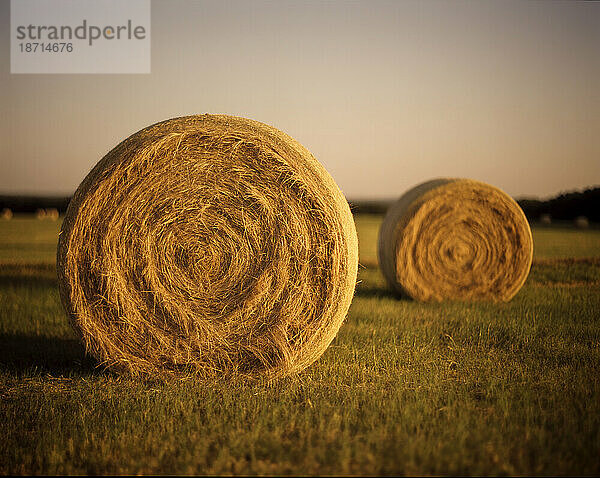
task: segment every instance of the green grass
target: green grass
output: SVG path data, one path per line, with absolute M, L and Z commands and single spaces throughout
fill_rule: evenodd
M 509 304 L 466 303 L 422 304 L 395 298 L 388 291 L 376 266 L 377 216 L 357 216 L 361 258 L 360 283 L 348 317 L 336 339 L 321 359 L 298 377 L 271 383 L 203 383 L 198 381 L 142 382 L 97 371 L 93 360 L 85 356 L 61 308 L 53 267 L 58 223 L 23 219 L 0 224 L 0 473 L 55 474 L 99 473 L 388 474 L 600 474 L 600 231 L 534 229 L 536 260 L 526 285 Z
M 57 221 L 31 219 L 31 215 L 16 216 L 12 221 L 4 221 L 0 219 L 0 263 L 47 263 L 54 264 L 56 256 L 56 247 L 61 223 Z

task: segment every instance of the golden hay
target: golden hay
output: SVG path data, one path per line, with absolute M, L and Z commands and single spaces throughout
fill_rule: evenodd
M 522 211 L 515 201 L 499 189 L 481 182 L 465 179 L 437 179 L 422 184 L 408 191 L 388 210 L 380 230 L 378 248 L 380 267 L 389 285 L 399 293 L 420 301 L 475 300 L 508 301 L 517 293 L 527 278 L 532 261 L 533 243 L 529 225 Z
M 109 152 L 86 177 L 71 200 L 62 228 L 56 257 L 62 302 L 89 352 L 110 369 L 133 374 L 194 373 L 203 376 L 266 376 L 271 378 L 297 372 L 314 362 L 331 343 L 347 313 L 354 292 L 358 263 L 357 239 L 353 219 L 344 196 L 324 168 L 302 145 L 275 128 L 247 119 L 222 115 L 200 115 L 171 119 L 140 130 Z

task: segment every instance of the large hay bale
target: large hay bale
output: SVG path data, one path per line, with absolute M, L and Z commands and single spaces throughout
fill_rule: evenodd
M 279 130 L 251 120 L 223 115 L 201 115 L 166 120 L 135 133 L 108 153 L 87 176 L 77 190 L 65 216 L 59 242 L 57 258 L 60 291 L 63 302 L 88 351 L 109 368 L 134 374 L 196 373 L 202 376 L 281 376 L 301 370 L 316 360 L 330 344 L 344 319 L 353 296 L 358 264 L 357 234 L 347 202 L 329 174 L 303 146 Z
M 508 301 L 516 294 L 526 280 L 532 262 L 533 244 L 530 228 L 524 214 L 515 201 L 499 189 L 481 182 L 465 179 L 437 179 L 422 184 L 408 191 L 388 210 L 380 230 L 378 248 L 380 267 L 389 285 L 400 294 L 422 301 L 461 300 L 479 300 Z

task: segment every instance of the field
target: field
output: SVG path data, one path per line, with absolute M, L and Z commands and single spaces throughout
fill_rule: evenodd
M 535 261 L 525 286 L 509 304 L 466 303 L 422 304 L 396 298 L 388 292 L 377 268 L 376 239 L 380 216 L 356 216 L 360 242 L 361 266 L 357 293 L 344 326 L 324 356 L 300 376 L 271 383 L 204 383 L 196 381 L 142 382 L 102 372 L 84 353 L 63 312 L 58 295 L 53 261 L 60 223 L 21 218 L 0 223 L 0 474 L 139 474 L 213 474 L 217 473 L 264 474 L 600 474 L 600 230 L 534 228 Z

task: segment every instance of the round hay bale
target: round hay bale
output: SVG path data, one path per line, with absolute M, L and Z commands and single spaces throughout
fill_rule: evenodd
M 116 146 L 95 167 L 77 189 L 64 219 L 57 252 L 57 267 L 62 301 L 88 351 L 107 367 L 132 374 L 193 373 L 204 377 L 239 376 L 272 378 L 300 371 L 318 359 L 334 338 L 345 317 L 353 297 L 358 265 L 358 243 L 352 215 L 344 196 L 321 164 L 300 143 L 273 127 L 247 119 L 222 115 L 200 115 L 171 119 L 143 129 Z
M 588 229 L 589 227 L 589 221 L 587 217 L 585 216 L 579 216 L 575 218 L 574 223 L 575 227 L 579 229 Z
M 58 220 L 59 216 L 58 210 L 55 208 L 47 208 L 45 211 L 45 218 L 54 221 Z
M 550 214 L 546 213 L 542 214 L 541 214 L 539 219 L 541 224 L 546 225 L 551 225 L 552 223 L 552 218 Z
M 4 220 L 11 220 L 13 217 L 13 213 L 11 209 L 9 208 L 3 208 L 0 214 L 0 217 Z
M 39 208 L 38 207 L 35 214 L 37 219 L 40 220 L 45 219 L 46 217 L 46 213 L 45 209 Z
M 420 301 L 475 300 L 508 301 L 516 294 L 526 280 L 532 262 L 533 244 L 530 228 L 524 214 L 515 201 L 499 189 L 481 182 L 465 179 L 437 179 L 422 184 L 408 191 L 388 210 L 380 230 L 378 247 L 379 263 L 386 281 L 398 293 Z

